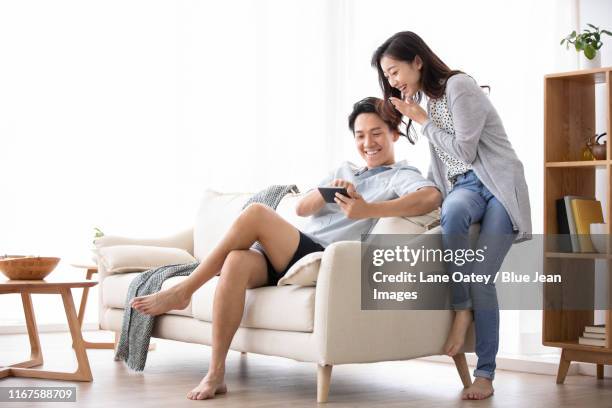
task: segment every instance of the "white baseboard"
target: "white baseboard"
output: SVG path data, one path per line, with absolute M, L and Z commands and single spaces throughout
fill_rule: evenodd
M 533 355 L 515 356 L 508 356 L 498 355 L 496 359 L 497 369 L 504 370 L 555 376 L 557 375 L 559 360 L 559 356 L 537 356 Z M 421 358 L 422 360 L 454 364 L 453 359 L 447 356 L 430 356 Z M 581 365 L 573 363 L 569 368 L 568 375 L 588 374 L 581 369 Z M 466 359 L 469 366 L 474 368 L 478 359 L 474 353 L 466 353 Z
M 596 364 L 590 363 L 572 363 L 570 367 L 574 366 L 578 366 L 579 372 L 581 374 L 596 377 Z M 612 378 L 612 366 L 604 366 L 604 378 Z
M 39 333 L 60 332 L 69 332 L 69 328 L 67 323 L 59 323 L 57 324 L 43 324 L 37 325 L 38 331 Z M 0 335 L 17 334 L 27 334 L 27 329 L 25 324 L 17 324 L 15 325 L 0 325 Z M 84 322 L 82 329 L 82 331 L 92 331 L 99 330 L 99 325 L 95 322 Z

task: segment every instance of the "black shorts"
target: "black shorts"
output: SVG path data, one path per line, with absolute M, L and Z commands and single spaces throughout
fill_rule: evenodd
M 267 286 L 276 286 L 278 282 L 296 262 L 306 255 L 315 252 L 324 251 L 324 247 L 317 243 L 299 230 L 300 237 L 297 249 L 286 267 L 283 271 L 276 271 L 265 252 L 262 246 L 257 242 L 250 248 L 253 249 L 261 253 L 266 260 L 268 280 Z

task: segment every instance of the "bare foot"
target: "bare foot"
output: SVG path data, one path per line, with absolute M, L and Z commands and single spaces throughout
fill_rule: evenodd
M 222 375 L 216 376 L 209 373 L 204 377 L 198 385 L 187 394 L 187 398 L 193 400 L 199 400 L 210 399 L 214 398 L 216 394 L 224 394 L 227 392 L 227 388 L 224 382 L 224 376 Z
M 162 314 L 171 310 L 180 310 L 184 309 L 189 305 L 190 299 L 189 297 L 184 295 L 178 287 L 172 287 L 151 295 L 133 298 L 130 304 L 131 307 L 144 314 L 155 316 Z
M 460 351 L 464 344 L 467 331 L 473 319 L 471 310 L 455 310 L 455 316 L 452 327 L 444 347 L 444 350 L 447 355 L 452 357 Z
M 462 395 L 462 399 L 467 400 L 480 400 L 488 398 L 493 395 L 494 391 L 491 380 L 481 377 L 476 377 L 472 385 L 463 391 Z

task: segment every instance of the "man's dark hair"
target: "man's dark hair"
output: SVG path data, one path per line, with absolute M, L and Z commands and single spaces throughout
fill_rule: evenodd
M 353 104 L 353 110 L 348 117 L 348 127 L 354 135 L 354 127 L 356 119 L 361 113 L 373 113 L 377 115 L 386 123 L 390 130 L 399 132 L 401 136 L 403 134 L 400 130 L 400 126 L 402 122 L 402 115 L 391 104 L 386 102 L 379 98 L 373 97 L 367 97 Z

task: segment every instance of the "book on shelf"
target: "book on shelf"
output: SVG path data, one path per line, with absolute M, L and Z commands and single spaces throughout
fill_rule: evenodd
M 572 199 L 582 199 L 591 200 L 594 198 L 582 196 L 567 195 L 557 200 L 556 199 L 557 219 L 559 235 L 558 250 L 562 252 L 569 252 L 580 253 L 581 251 L 579 243 L 579 239 L 571 203 Z
M 591 325 L 585 326 L 584 332 L 593 333 L 604 334 L 606 333 L 606 329 L 604 324 L 599 324 L 597 325 Z
M 606 346 L 606 328 L 604 324 L 599 324 L 597 325 L 589 325 L 584 327 L 583 335 L 578 338 L 578 343 L 582 345 L 587 345 L 591 346 L 604 347 Z
M 573 250 L 569 226 L 568 217 L 565 200 L 564 198 L 560 198 L 555 201 L 557 212 L 558 235 L 557 242 L 557 249 L 561 252 L 573 252 Z
M 589 338 L 581 336 L 579 339 L 579 344 L 584 345 L 601 347 L 605 347 L 606 345 L 606 340 L 604 339 L 599 339 Z
M 593 246 L 590 236 L 590 223 L 603 223 L 603 215 L 601 203 L 597 200 L 593 199 L 588 199 L 576 198 L 571 200 L 571 206 L 577 232 L 580 252 L 587 253 L 596 252 Z
M 604 339 L 604 341 L 606 337 L 605 333 L 593 333 L 585 331 L 583 334 L 583 337 L 587 338 L 600 339 Z

